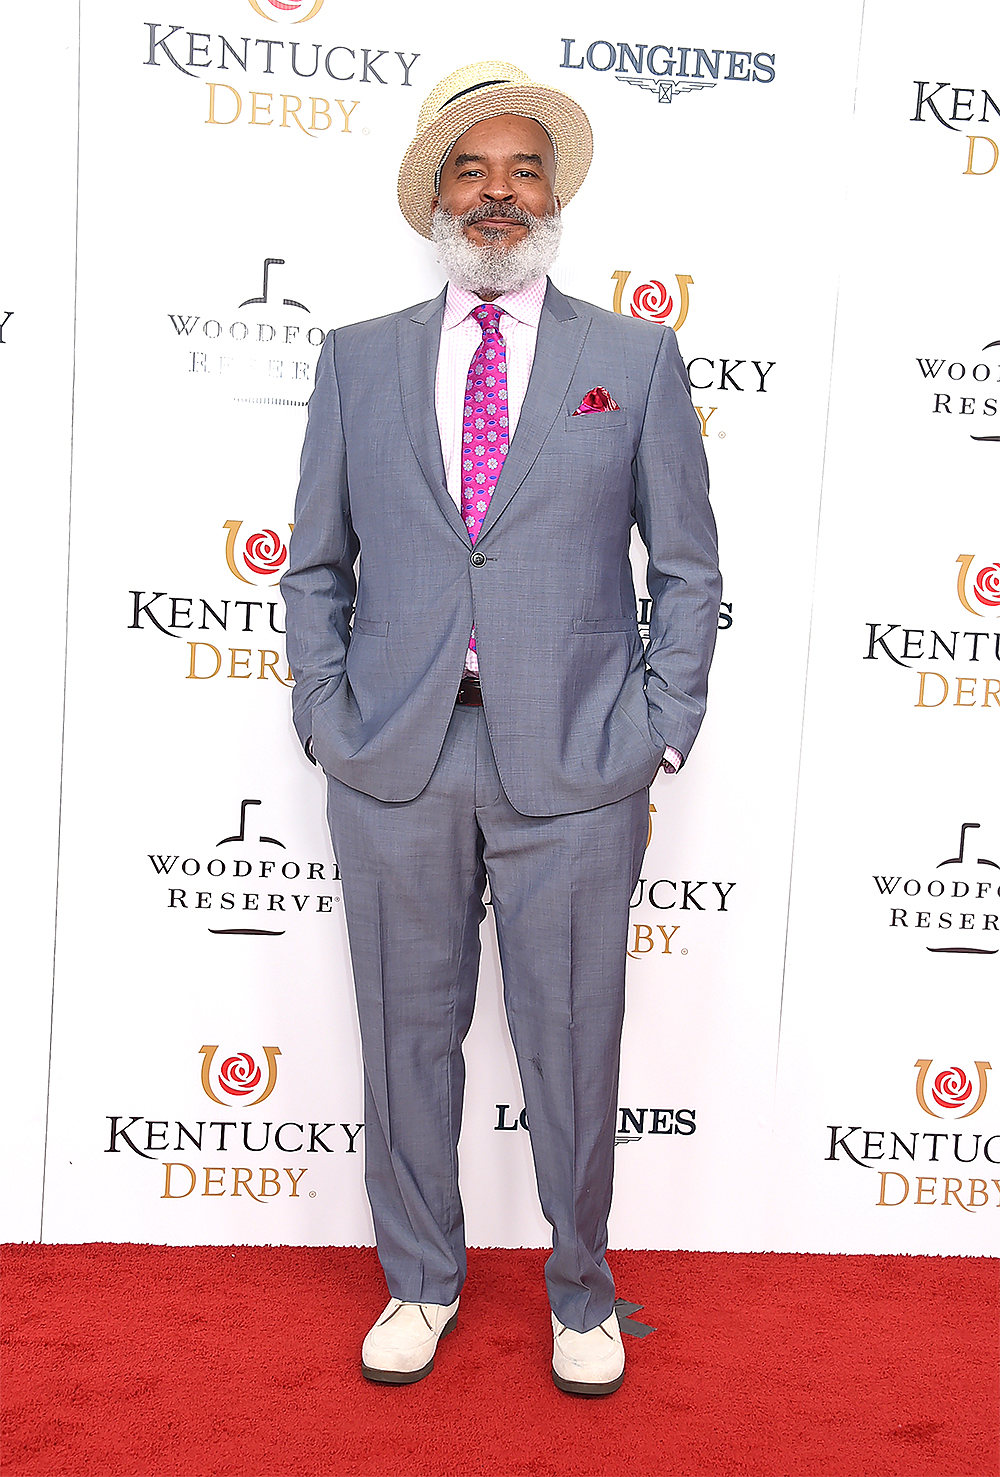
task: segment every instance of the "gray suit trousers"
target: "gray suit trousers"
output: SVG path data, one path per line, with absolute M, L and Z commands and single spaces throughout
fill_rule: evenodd
M 611 1315 L 616 1291 L 605 1257 L 611 1195 L 629 902 L 638 877 L 648 826 L 647 789 L 594 810 L 555 816 L 522 816 L 503 792 L 482 708 L 457 706 L 430 782 L 414 800 L 383 802 L 329 777 L 329 820 L 341 874 L 358 1004 L 365 1071 L 366 1179 L 380 1257 L 391 1296 L 446 1305 L 459 1295 L 466 1273 L 463 1211 L 458 1187 L 458 1156 L 465 1074 L 462 1046 L 474 1009 L 487 875 L 495 913 L 507 1016 L 520 1071 L 541 1206 L 553 1230 L 553 1251 L 545 1266 L 549 1300 L 559 1320 L 586 1333 Z

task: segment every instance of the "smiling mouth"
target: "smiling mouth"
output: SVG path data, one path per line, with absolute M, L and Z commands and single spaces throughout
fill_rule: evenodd
M 472 229 L 479 231 L 483 238 L 494 243 L 519 231 L 526 234 L 528 228 L 519 222 L 501 218 L 478 221 Z

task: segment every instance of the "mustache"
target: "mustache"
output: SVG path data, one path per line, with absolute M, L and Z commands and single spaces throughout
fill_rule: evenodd
M 466 212 L 457 218 L 457 224 L 462 229 L 492 219 L 507 219 L 519 224 L 530 230 L 536 226 L 539 218 L 508 202 L 499 202 L 495 204 L 485 203 Z

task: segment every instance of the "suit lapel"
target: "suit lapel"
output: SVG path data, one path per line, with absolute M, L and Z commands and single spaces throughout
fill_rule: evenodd
M 469 537 L 459 509 L 447 490 L 435 405 L 435 380 L 446 289 L 437 298 L 415 310 L 409 317 L 401 317 L 397 324 L 399 378 L 404 418 L 408 436 L 426 481 L 448 523 L 464 542 L 469 543 Z
M 477 542 L 488 533 L 516 492 L 533 464 L 557 416 L 561 414 L 590 324 L 589 317 L 578 317 L 570 301 L 549 281 L 540 319 L 531 374 L 515 432 Z

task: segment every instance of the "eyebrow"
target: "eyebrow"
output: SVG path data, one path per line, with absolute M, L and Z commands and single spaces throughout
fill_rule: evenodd
M 511 156 L 513 161 L 519 163 L 534 163 L 540 168 L 544 168 L 541 156 L 534 153 L 518 153 Z M 485 162 L 485 156 L 472 154 L 461 154 L 452 161 L 454 167 L 459 168 L 470 163 L 480 163 Z

